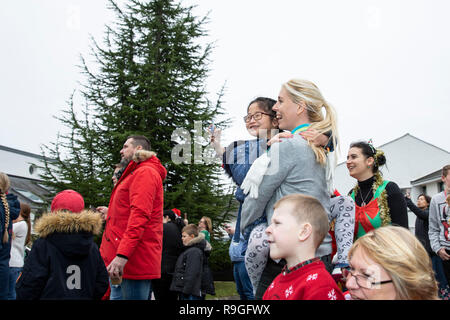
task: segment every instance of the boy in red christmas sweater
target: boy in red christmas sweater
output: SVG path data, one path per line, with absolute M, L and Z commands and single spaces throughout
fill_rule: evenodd
M 313 197 L 299 194 L 291 194 L 280 199 L 274 206 L 274 212 L 269 226 L 266 230 L 270 246 L 270 255 L 273 260 L 284 258 L 287 263 L 282 272 L 276 277 L 263 296 L 263 300 L 344 300 L 344 296 L 331 276 L 327 271 L 323 262 L 314 254 L 329 230 L 327 214 L 318 200 Z

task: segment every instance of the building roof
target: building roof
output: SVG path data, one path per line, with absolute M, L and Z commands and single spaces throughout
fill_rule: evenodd
M 407 133 L 397 138 L 390 141 L 379 146 L 376 146 L 377 150 L 378 148 L 382 149 L 386 146 L 390 144 L 394 143 L 404 138 L 409 136 L 410 137 L 435 148 L 442 152 L 446 153 L 446 154 L 450 155 L 450 152 L 434 145 L 428 142 L 414 136 L 409 133 Z M 338 166 L 343 164 L 347 162 L 345 161 L 343 161 L 339 163 L 336 165 Z
M 30 157 L 42 160 L 46 159 L 46 160 L 51 162 L 55 161 L 55 160 L 44 156 L 29 152 L 13 148 L 1 145 L 0 146 L 0 150 L 2 150 Z
M 435 181 L 440 180 L 440 179 L 442 175 L 442 169 L 440 169 L 438 170 L 433 172 L 417 179 L 411 181 L 411 185 L 417 185 L 424 184 Z
M 18 196 L 20 202 L 24 202 L 30 205 L 31 208 L 36 209 L 42 208 L 47 200 L 54 194 L 49 188 L 43 185 L 41 181 L 34 179 L 26 178 L 7 174 L 11 182 L 10 192 Z
M 450 154 L 450 152 L 434 145 L 428 142 L 414 136 L 408 133 L 407 133 L 402 136 L 388 142 L 377 147 L 375 148 L 382 148 L 387 145 L 391 144 L 403 138 L 408 136 L 420 141 L 429 145 L 435 148 L 448 154 Z

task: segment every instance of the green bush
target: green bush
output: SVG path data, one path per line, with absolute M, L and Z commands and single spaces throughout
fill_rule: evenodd
M 220 272 L 232 269 L 232 264 L 229 255 L 229 248 L 230 242 L 222 239 L 212 239 L 211 243 L 212 249 L 211 254 L 209 258 L 209 266 L 213 272 Z

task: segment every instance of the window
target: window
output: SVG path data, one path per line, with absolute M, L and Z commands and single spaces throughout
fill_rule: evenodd
M 29 167 L 29 172 L 31 175 L 36 172 L 37 166 L 35 164 L 31 164 Z
M 428 186 L 424 185 L 422 187 L 422 192 L 423 194 L 427 194 L 427 187 Z
M 443 181 L 439 181 L 441 182 L 438 182 L 438 188 L 439 192 L 445 191 L 444 190 L 444 185 Z
M 29 191 L 23 189 L 15 188 L 13 189 L 25 197 L 31 200 L 36 203 L 44 203 L 44 202 L 41 198 Z

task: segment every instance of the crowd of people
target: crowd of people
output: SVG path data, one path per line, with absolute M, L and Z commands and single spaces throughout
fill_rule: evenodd
M 443 191 L 431 198 L 425 194 L 419 195 L 416 206 L 408 194 L 404 195 L 396 183 L 383 178 L 381 169 L 386 163 L 386 156 L 369 141 L 356 141 L 349 146 L 346 162 L 349 174 L 356 182 L 353 190 L 336 190 L 334 182 L 335 152 L 340 147 L 336 111 L 327 101 L 314 83 L 306 80 L 292 79 L 282 85 L 277 100 L 260 96 L 249 103 L 244 120 L 247 130 L 255 139 L 234 142 L 224 148 L 220 143 L 221 131 L 213 126 L 209 128 L 211 145 L 222 162 L 225 171 L 237 185 L 235 196 L 239 204 L 235 226 L 226 226 L 230 239 L 229 251 L 237 291 L 241 300 L 341 300 L 345 299 L 422 300 L 448 299 L 450 278 L 450 194 L 450 164 L 442 168 Z M 25 261 L 24 248 L 30 240 L 30 209 L 9 192 L 8 176 L 0 174 L 1 206 L 0 299 L 99 299 L 122 300 L 203 300 L 207 294 L 215 295 L 214 281 L 208 261 L 212 253 L 211 238 L 214 233 L 211 219 L 205 215 L 195 224 L 189 223 L 177 208 L 165 209 L 163 184 L 167 171 L 150 147 L 150 142 L 145 136 L 129 136 L 120 151 L 121 161 L 115 168 L 112 179 L 114 185 L 108 206 L 100 206 L 93 210 L 85 210 L 83 197 L 75 190 L 64 190 L 54 197 L 50 211 L 37 221 L 34 227 L 39 236 Z M 407 207 L 417 216 L 414 235 L 409 231 Z M 92 238 L 101 232 L 104 225 L 100 249 Z

